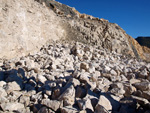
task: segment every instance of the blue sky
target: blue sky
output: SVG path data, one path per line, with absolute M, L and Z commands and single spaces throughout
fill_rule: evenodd
M 116 23 L 123 28 L 126 32 L 128 34 L 134 38 L 138 37 L 139 36 L 150 36 L 150 0 L 55 0 L 64 4 L 74 7 L 81 13 L 85 13 L 91 15 L 95 17 L 103 18 L 109 20 L 109 22 L 114 23 Z

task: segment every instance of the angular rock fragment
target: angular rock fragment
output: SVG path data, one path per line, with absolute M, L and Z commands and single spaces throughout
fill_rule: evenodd
M 72 84 L 71 86 L 64 91 L 60 96 L 58 99 L 61 100 L 63 100 L 64 106 L 66 106 L 73 105 L 75 101 L 75 90 Z
M 24 105 L 20 103 L 16 103 L 15 101 L 15 103 L 11 102 L 7 103 L 3 103 L 0 105 L 3 110 L 6 111 L 11 111 L 9 112 L 14 111 L 16 111 L 20 109 L 24 109 Z
M 61 106 L 61 102 L 56 100 L 44 99 L 43 99 L 41 104 L 42 104 L 50 108 L 55 111 L 57 111 Z
M 111 111 L 112 111 L 112 106 L 110 102 L 105 96 L 101 95 L 99 99 L 99 101 L 95 108 L 95 113 L 107 113 Z

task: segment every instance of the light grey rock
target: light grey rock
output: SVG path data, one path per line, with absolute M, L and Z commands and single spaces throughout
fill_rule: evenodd
M 24 95 L 19 98 L 19 103 L 25 104 L 24 105 L 26 108 L 30 103 L 30 97 Z
M 131 79 L 128 81 L 132 84 L 139 83 L 142 81 L 134 78 L 132 79 Z
M 75 101 L 75 90 L 72 84 L 71 86 L 64 91 L 60 96 L 58 99 L 61 100 L 63 100 L 64 104 L 64 106 L 66 106 L 73 105 Z
M 7 89 L 11 92 L 12 91 L 19 91 L 23 88 L 15 81 L 11 82 L 10 83 L 9 81 L 8 86 L 9 89 Z
M 42 102 L 42 104 L 50 108 L 55 111 L 57 111 L 61 106 L 61 102 L 57 101 L 57 100 L 43 99 Z
M 6 82 L 4 81 L 0 81 L 0 87 L 4 87 L 2 86 L 6 85 Z
M 135 88 L 140 89 L 138 90 L 145 91 L 150 90 L 150 83 L 145 81 L 143 82 L 141 82 L 133 84 L 134 87 L 135 85 Z
M 111 75 L 116 76 L 117 76 L 117 72 L 115 70 L 111 70 L 110 73 Z
M 78 79 L 72 78 L 70 79 L 69 79 L 68 83 L 72 83 L 74 87 L 80 86 L 80 81 Z
M 20 109 L 24 109 L 24 105 L 20 103 L 16 103 L 10 102 L 8 103 L 3 103 L 0 105 L 3 110 L 6 111 L 15 111 L 16 109 L 16 111 Z
M 44 84 L 47 80 L 45 76 L 42 75 L 38 75 L 38 80 L 42 83 Z
M 7 95 L 7 94 L 5 90 L 1 87 L 0 88 L 0 98 L 8 96 Z
M 99 99 L 99 101 L 95 108 L 95 113 L 106 113 L 112 110 L 112 106 L 110 102 L 105 96 L 101 95 Z
M 81 100 L 77 100 L 79 108 L 81 109 L 79 110 L 84 110 L 88 109 L 89 111 L 94 112 L 93 105 L 92 107 L 91 100 L 89 99 L 83 99 Z
M 83 83 L 84 83 L 88 82 L 90 78 L 90 74 L 87 72 L 82 72 L 79 77 L 79 80 Z

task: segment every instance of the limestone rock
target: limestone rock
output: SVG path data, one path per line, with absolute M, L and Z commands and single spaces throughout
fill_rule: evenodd
M 13 103 L 9 102 L 11 103 L 3 103 L 1 104 L 1 108 L 5 111 L 11 111 L 9 112 L 21 109 L 24 109 L 24 105 L 20 103 Z
M 13 81 L 14 82 L 9 82 L 8 85 L 9 89 L 7 90 L 14 91 L 18 91 L 22 89 L 22 88 L 17 82 Z
M 73 105 L 75 101 L 75 90 L 72 84 L 69 88 L 68 88 L 60 95 L 59 100 L 63 100 L 64 102 L 64 106 Z
M 150 90 L 150 83 L 148 82 L 141 82 L 133 84 L 136 88 L 142 91 L 145 91 Z
M 99 101 L 95 108 L 95 113 L 101 113 L 99 112 L 103 113 L 106 113 L 112 110 L 112 106 L 110 102 L 105 96 L 101 95 L 99 99 Z
M 80 110 L 84 110 L 88 109 L 89 111 L 86 112 L 93 112 L 94 111 L 93 107 L 91 103 L 91 100 L 89 99 L 84 99 L 82 100 L 78 100 L 77 103 L 78 101 L 78 105 L 80 109 Z
M 0 98 L 7 96 L 7 94 L 5 90 L 1 87 L 0 88 Z
M 55 100 L 43 99 L 42 102 L 42 104 L 50 108 L 55 111 L 56 111 L 60 108 L 61 104 L 60 102 Z

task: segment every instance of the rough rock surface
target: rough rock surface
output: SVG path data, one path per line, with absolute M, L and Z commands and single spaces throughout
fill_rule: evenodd
M 22 57 L 8 60 L 4 59 L 1 59 L 2 64 L 0 67 L 1 78 L 0 83 L 0 112 L 4 113 L 8 112 L 35 113 L 52 113 L 56 112 L 67 113 L 91 113 L 93 112 L 98 113 L 102 112 L 103 113 L 113 112 L 121 113 L 125 111 L 128 113 L 130 112 L 135 113 L 147 113 L 150 108 L 150 68 L 150 64 L 140 60 L 135 59 L 119 54 L 115 52 L 111 52 L 107 49 L 100 49 L 99 50 L 100 46 L 91 46 L 77 42 L 67 43 L 69 42 L 54 42 L 50 45 L 45 45 L 41 48 L 39 52 Z M 72 51 L 76 46 L 76 51 L 82 51 L 82 56 L 77 56 L 79 55 Z M 93 71 L 88 71 L 91 69 Z
M 56 40 L 64 37 L 65 36 L 65 32 L 64 27 L 63 29 L 61 25 L 62 21 L 56 15 L 53 11 L 46 7 L 33 0 L 23 0 L 25 1 L 17 0 L 1 0 L 0 3 L 0 54 L 0 58 L 13 58 L 17 56 L 21 56 L 26 55 L 30 52 L 36 51 L 41 48 L 42 44 L 43 46 L 47 41 L 52 40 Z M 4 50 L 5 47 L 5 52 Z
M 116 24 L 108 22 L 107 20 L 103 19 L 96 18 L 92 16 L 84 14 L 80 14 L 76 9 L 60 3 L 53 0 L 24 0 L 26 1 L 15 0 L 11 1 L 7 0 L 0 0 L 0 12 L 1 10 L 0 17 L 0 58 L 13 58 L 17 56 L 21 56 L 26 55 L 31 52 L 37 52 L 43 44 L 49 43 L 53 40 L 61 40 L 63 39 L 69 41 L 75 40 L 83 43 L 87 43 L 93 45 L 99 45 L 103 48 L 106 48 L 111 51 L 115 51 L 119 53 L 128 55 L 146 60 L 148 59 L 149 53 L 144 54 L 142 47 L 131 37 L 125 33 L 125 31 Z M 5 51 L 2 50 L 5 48 Z
M 150 63 L 135 58 L 140 58 L 145 59 L 145 54 L 141 46 L 133 39 L 124 32 L 117 24 L 109 23 L 107 20 L 95 18 L 91 16 L 77 12 L 75 9 L 52 0 L 49 1 L 45 0 L 23 0 L 25 1 L 17 0 L 1 0 L 0 3 L 0 28 L 0 81 L 0 113 L 47 113 L 100 113 L 106 113 L 110 112 L 115 113 L 149 113 L 150 107 Z M 51 39 L 58 40 L 53 42 Z M 63 36 L 66 39 L 62 39 Z

